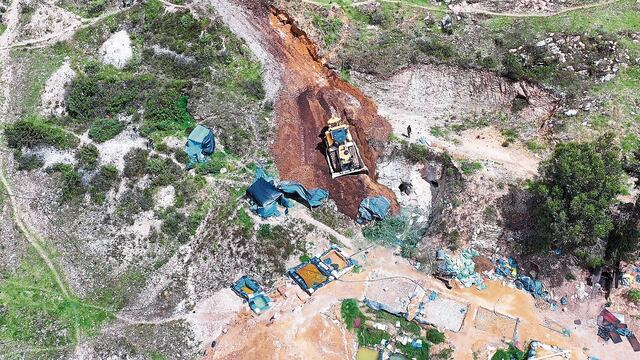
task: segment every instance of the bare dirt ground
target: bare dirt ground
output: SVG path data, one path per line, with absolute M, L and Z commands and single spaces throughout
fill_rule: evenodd
M 355 217 L 361 199 L 373 195 L 383 195 L 392 200 L 392 211 L 398 210 L 394 192 L 376 182 L 376 162 L 392 128 L 378 113 L 376 105 L 356 88 L 343 81 L 334 73 L 325 67 L 318 57 L 314 46 L 305 33 L 296 27 L 288 16 L 274 9 L 269 12 L 257 4 L 244 4 L 248 10 L 239 10 L 242 14 L 228 21 L 231 28 L 241 33 L 252 49 L 259 47 L 258 57 L 268 64 L 275 58 L 284 71 L 279 74 L 280 93 L 275 103 L 277 131 L 271 150 L 282 179 L 299 181 L 309 188 L 321 187 L 327 189 L 340 210 L 351 217 Z M 323 153 L 320 148 L 322 130 L 326 127 L 326 121 L 333 115 L 337 115 L 348 121 L 352 127 L 351 131 L 369 170 L 369 174 L 332 180 Z M 212 5 L 224 13 L 226 7 L 235 5 L 211 1 Z M 267 74 L 270 69 L 276 66 L 267 66 Z M 274 76 L 269 74 L 268 80 Z
M 342 299 L 351 298 L 362 299 L 367 285 L 366 279 L 377 269 L 383 269 L 391 276 L 401 276 L 413 279 L 426 288 L 435 290 L 441 295 L 470 305 L 468 313 L 460 333 L 446 332 L 448 340 L 455 348 L 455 359 L 472 359 L 474 354 L 488 354 L 491 348 L 504 347 L 504 342 L 511 339 L 502 337 L 501 328 L 494 331 L 483 331 L 473 325 L 477 311 L 481 307 L 518 320 L 517 344 L 522 345 L 531 340 L 537 340 L 572 351 L 572 359 L 584 359 L 587 355 L 596 356 L 602 359 L 619 359 L 633 356 L 632 349 L 625 343 L 617 345 L 603 343 L 598 340 L 593 320 L 600 308 L 586 304 L 582 306 L 586 311 L 578 313 L 584 324 L 574 329 L 572 315 L 560 311 L 540 310 L 529 294 L 494 281 L 487 281 L 489 288 L 479 292 L 474 288 L 455 288 L 449 292 L 439 281 L 419 272 L 404 259 L 392 254 L 392 249 L 375 248 L 363 257 L 357 257 L 364 263 L 363 271 L 358 274 L 351 273 L 319 290 L 311 298 L 294 285 L 286 287 L 286 298 L 276 295 L 274 308 L 258 317 L 244 311 L 232 322 L 226 332 L 218 338 L 216 347 L 207 351 L 206 359 L 252 359 L 257 352 L 273 359 L 352 359 L 356 345 L 353 334 L 347 332 L 339 322 L 339 303 Z M 573 331 L 572 335 L 567 337 L 545 326 L 549 319 Z

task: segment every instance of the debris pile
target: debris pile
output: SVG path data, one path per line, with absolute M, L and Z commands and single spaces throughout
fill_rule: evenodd
M 623 323 L 624 318 L 620 319 L 620 316 L 615 315 L 606 309 L 603 309 L 597 319 L 598 329 L 597 335 L 607 342 L 610 338 L 615 345 L 623 341 L 622 340 L 621 336 L 625 336 L 633 349 L 636 352 L 640 351 L 640 343 L 632 332 L 628 329 L 627 324 Z
M 548 292 L 540 281 L 522 273 L 517 261 L 511 257 L 504 258 L 498 258 L 496 261 L 495 275 L 499 278 L 512 281 L 516 288 L 527 291 L 535 298 L 540 298 L 549 303 L 553 311 L 557 308 L 557 302 L 549 291 Z M 563 302 L 564 300 L 563 306 L 569 303 L 565 296 Z
M 482 290 L 486 289 L 483 278 L 475 270 L 475 265 L 473 258 L 479 255 L 478 251 L 470 248 L 462 251 L 459 257 L 452 257 L 446 254 L 444 250 L 439 250 L 436 254 L 437 260 L 439 261 L 438 270 L 438 274 L 443 277 L 458 280 L 463 286 L 467 288 L 472 286 L 476 286 L 478 290 Z

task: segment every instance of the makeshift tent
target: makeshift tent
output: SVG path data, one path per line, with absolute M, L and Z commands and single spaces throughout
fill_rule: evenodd
M 360 204 L 358 217 L 356 221 L 360 224 L 364 223 L 365 221 L 380 220 L 384 219 L 389 210 L 390 206 L 390 201 L 386 197 L 382 196 L 366 197 Z
M 212 130 L 201 125 L 197 125 L 191 132 L 185 146 L 185 150 L 189 158 L 188 168 L 192 168 L 197 163 L 201 163 L 207 161 L 209 155 L 213 153 L 215 149 L 215 142 Z
M 293 181 L 281 181 L 277 188 L 282 191 L 282 192 L 292 197 L 297 197 L 305 202 L 310 207 L 314 207 L 319 206 L 327 199 L 329 194 L 326 190 L 317 188 L 315 189 L 308 190 L 301 184 L 297 182 Z
M 254 204 L 250 209 L 264 218 L 279 215 L 278 204 L 286 208 L 290 208 L 294 204 L 286 197 L 292 197 L 302 201 L 312 208 L 321 205 L 328 197 L 328 191 L 321 189 L 315 189 L 307 190 L 304 186 L 297 182 L 291 181 L 283 181 L 276 186 L 274 180 L 266 174 L 262 168 L 256 169 L 255 181 L 246 191 L 248 197 L 252 200 Z
M 290 203 L 278 189 L 270 182 L 263 177 L 257 177 L 253 184 L 247 189 L 246 194 L 254 203 L 251 209 L 263 218 L 280 215 L 277 206 L 279 204 L 286 207 L 291 207 Z M 255 175 L 259 176 L 258 173 Z
M 232 290 L 241 297 L 248 299 L 252 298 L 256 294 L 262 292 L 262 287 L 255 281 L 251 278 L 245 275 L 243 276 L 237 281 L 232 285 Z
M 269 297 L 264 294 L 261 293 L 249 300 L 249 305 L 252 310 L 253 311 L 257 314 L 259 314 L 264 311 L 268 309 L 269 309 L 271 300 Z

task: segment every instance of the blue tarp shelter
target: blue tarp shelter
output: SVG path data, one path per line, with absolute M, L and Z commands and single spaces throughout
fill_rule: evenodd
M 258 283 L 248 276 L 243 276 L 237 281 L 232 285 L 232 290 L 241 297 L 248 299 L 252 297 L 257 293 L 259 293 L 263 291 L 262 287 Z
M 287 195 L 301 199 L 306 202 L 309 207 L 314 207 L 319 206 L 327 199 L 329 194 L 326 190 L 317 188 L 315 189 L 308 190 L 301 184 L 297 182 L 291 181 L 281 181 L 277 188 Z
M 268 176 L 262 168 L 256 169 L 255 181 L 246 191 L 247 196 L 252 200 L 254 204 L 250 209 L 263 218 L 279 215 L 278 205 L 290 208 L 294 204 L 286 197 L 292 197 L 302 201 L 311 207 L 320 206 L 328 197 L 328 191 L 321 189 L 315 189 L 307 190 L 304 186 L 297 182 L 291 181 L 283 181 L 276 186 L 274 179 Z
M 192 168 L 197 163 L 205 162 L 215 149 L 215 139 L 212 130 L 201 125 L 197 125 L 191 132 L 185 146 L 185 150 L 189 158 L 188 168 Z
M 381 220 L 385 218 L 390 208 L 390 201 L 386 197 L 382 196 L 375 196 L 373 197 L 368 197 L 362 200 L 360 204 L 358 217 L 357 222 L 361 224 L 367 221 L 377 220 Z

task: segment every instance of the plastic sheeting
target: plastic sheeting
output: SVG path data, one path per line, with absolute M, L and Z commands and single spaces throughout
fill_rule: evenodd
M 185 150 L 189 158 L 188 168 L 192 168 L 197 162 L 205 162 L 215 149 L 215 141 L 213 133 L 210 129 L 198 124 L 191 132 L 185 145 Z
M 386 197 L 382 196 L 375 196 L 373 197 L 368 197 L 362 200 L 360 204 L 358 217 L 356 221 L 361 224 L 367 221 L 377 220 L 381 220 L 385 218 L 390 208 L 390 201 Z
M 256 168 L 255 181 L 246 191 L 247 195 L 253 202 L 251 209 L 253 211 L 263 218 L 281 215 L 277 205 L 280 205 L 288 209 L 292 207 L 293 203 L 286 197 L 292 197 L 301 200 L 310 207 L 320 206 L 328 197 L 328 192 L 323 189 L 315 189 L 307 190 L 304 186 L 297 182 L 291 181 L 283 181 L 277 185 L 272 177 L 268 176 L 262 168 Z
M 482 278 L 475 270 L 475 264 L 472 259 L 480 254 L 475 250 L 470 248 L 462 251 L 461 255 L 457 258 L 453 258 L 446 254 L 444 254 L 444 259 L 440 265 L 440 272 L 445 275 L 459 280 L 464 287 L 476 286 L 478 290 L 482 290 L 487 287 Z
M 287 195 L 297 197 L 302 200 L 310 207 L 316 207 L 321 205 L 327 199 L 329 194 L 326 190 L 318 188 L 308 190 L 301 184 L 297 182 L 291 181 L 283 181 L 278 184 L 278 189 Z

